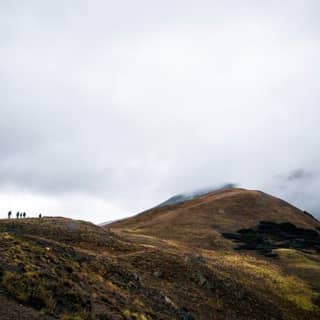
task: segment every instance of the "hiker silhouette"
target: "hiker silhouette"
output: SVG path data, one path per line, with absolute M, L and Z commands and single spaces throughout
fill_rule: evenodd
M 19 214 L 20 216 L 19 210 L 16 214 L 16 218 L 19 219 Z
M 12 214 L 12 212 L 10 210 L 8 213 L 8 219 L 10 219 Z
M 23 218 L 26 218 L 26 212 L 23 213 Z
M 40 213 L 38 217 L 41 218 L 42 218 L 42 214 Z
M 20 214 L 20 218 L 22 218 L 23 214 L 21 212 Z

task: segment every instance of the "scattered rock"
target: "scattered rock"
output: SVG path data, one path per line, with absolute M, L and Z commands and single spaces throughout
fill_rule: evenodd
M 213 289 L 213 286 L 211 282 L 200 272 L 198 274 L 198 280 L 201 287 L 205 288 L 210 290 Z
M 153 275 L 158 278 L 161 278 L 163 276 L 163 272 L 161 271 L 157 271 L 153 272 Z
M 203 256 L 199 255 L 193 255 L 191 256 L 186 256 L 184 259 L 185 262 L 188 263 L 194 263 L 205 264 L 206 262 L 205 258 Z
M 191 314 L 186 311 L 182 310 L 179 310 L 177 314 L 179 320 L 195 320 L 195 319 Z
M 169 305 L 175 309 L 179 309 L 178 308 L 174 302 L 167 296 L 164 296 L 165 303 Z
M 137 273 L 133 272 L 132 274 L 135 281 L 140 281 L 140 277 Z
M 246 292 L 240 289 L 240 290 L 237 291 L 236 294 L 237 299 L 241 300 L 245 300 L 247 297 L 247 296 Z

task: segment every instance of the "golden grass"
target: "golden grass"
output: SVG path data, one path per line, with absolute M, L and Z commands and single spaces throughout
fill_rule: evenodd
M 235 279 L 246 287 L 252 288 L 261 292 L 287 301 L 293 303 L 299 308 L 308 311 L 314 311 L 320 309 L 312 303 L 315 296 L 314 292 L 309 286 L 309 285 L 297 276 L 285 274 L 281 268 L 275 264 L 254 257 L 231 253 L 219 253 L 211 251 L 206 251 L 205 256 L 209 259 L 211 267 L 228 277 Z
M 307 283 L 313 288 L 320 292 L 320 257 L 316 255 L 312 255 L 300 252 L 296 250 L 290 249 L 279 249 L 275 251 L 279 254 L 282 263 L 286 271 L 296 275 Z

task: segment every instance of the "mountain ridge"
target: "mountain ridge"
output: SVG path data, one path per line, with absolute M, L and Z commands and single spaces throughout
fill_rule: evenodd
M 3 306 L 0 311 L 0 317 L 7 320 L 24 319 L 53 320 L 57 319 L 68 320 L 226 320 L 318 320 L 320 316 L 320 222 L 286 202 L 261 192 L 236 188 L 212 192 L 184 202 L 153 208 L 133 217 L 100 227 L 88 222 L 57 217 L 0 220 L 0 300 Z

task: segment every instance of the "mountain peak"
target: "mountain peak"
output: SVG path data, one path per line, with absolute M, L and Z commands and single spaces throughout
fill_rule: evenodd
M 195 190 L 178 194 L 171 197 L 165 201 L 159 204 L 158 207 L 175 204 L 181 203 L 185 201 L 191 200 L 209 193 L 221 190 L 233 189 L 237 187 L 237 185 L 233 183 L 228 183 L 218 187 L 208 187 Z

